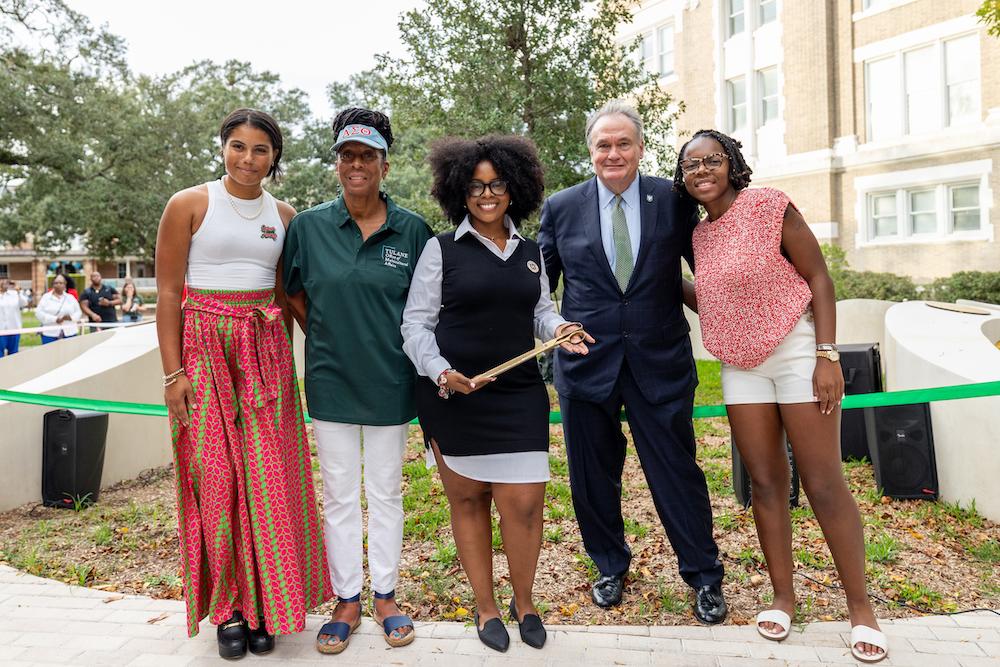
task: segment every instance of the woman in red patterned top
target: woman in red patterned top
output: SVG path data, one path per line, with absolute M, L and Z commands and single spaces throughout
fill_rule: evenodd
M 695 284 L 685 286 L 685 302 L 699 313 L 705 347 L 722 361 L 723 393 L 734 439 L 751 477 L 754 518 L 775 594 L 772 606 L 757 616 L 758 631 L 766 638 L 779 641 L 788 636 L 795 606 L 788 492 L 791 478 L 781 432 L 787 432 L 806 494 L 826 538 L 846 594 L 852 628 L 851 649 L 857 659 L 871 663 L 885 658 L 887 643 L 879 629 L 866 590 L 863 529 L 857 506 L 843 478 L 840 460 L 840 404 L 844 391 L 844 380 L 835 343 L 836 312 L 834 288 L 818 244 L 797 208 L 783 192 L 770 188 L 748 189 L 751 171 L 741 154 L 739 141 L 713 130 L 701 130 L 682 148 L 673 187 L 698 201 L 708 214 L 693 231 Z

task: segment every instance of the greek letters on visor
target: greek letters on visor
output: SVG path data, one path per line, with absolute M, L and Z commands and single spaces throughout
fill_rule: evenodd
M 344 127 L 338 135 L 335 143 L 331 150 L 336 151 L 344 144 L 350 142 L 358 142 L 380 150 L 387 154 L 388 150 L 388 145 L 386 141 L 379 131 L 373 127 L 361 124 L 352 124 Z

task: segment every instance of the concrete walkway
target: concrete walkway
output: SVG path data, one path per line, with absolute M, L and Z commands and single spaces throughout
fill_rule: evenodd
M 337 656 L 320 656 L 311 645 L 323 618 L 310 615 L 307 633 L 278 639 L 276 650 L 266 657 L 247 656 L 242 664 L 274 664 L 278 661 L 299 665 L 385 665 L 587 667 L 599 665 L 672 665 L 716 667 L 778 667 L 786 665 L 857 665 L 847 647 L 849 627 L 845 622 L 816 623 L 795 629 L 789 639 L 779 644 L 762 639 L 751 626 L 688 627 L 682 626 L 564 626 L 550 627 L 548 645 L 540 652 L 522 644 L 513 625 L 511 649 L 502 655 L 481 646 L 473 627 L 458 623 L 416 623 L 418 638 L 411 646 L 388 650 L 376 625 L 367 617 L 345 652 Z M 117 594 L 77 587 L 23 574 L 0 565 L 0 665 L 34 664 L 164 666 L 228 664 L 217 656 L 214 628 L 206 623 L 197 639 L 186 639 L 183 603 Z M 890 657 L 879 664 L 938 667 L 1000 667 L 1000 616 L 988 612 L 947 617 L 937 616 L 884 622 L 882 628 L 890 636 Z

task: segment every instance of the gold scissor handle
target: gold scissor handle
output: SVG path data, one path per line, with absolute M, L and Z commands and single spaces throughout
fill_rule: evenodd
M 479 374 L 471 380 L 476 383 L 494 378 L 502 373 L 511 369 L 540 354 L 560 345 L 565 342 L 576 344 L 584 342 L 587 335 L 582 325 L 575 323 L 572 327 L 568 327 L 559 335 L 512 359 Z

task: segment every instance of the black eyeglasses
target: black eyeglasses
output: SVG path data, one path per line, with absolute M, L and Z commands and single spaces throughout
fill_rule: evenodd
M 683 174 L 688 174 L 696 172 L 703 163 L 708 171 L 714 171 L 722 166 L 727 156 L 723 153 L 713 153 L 700 158 L 688 158 L 681 161 L 680 166 Z
M 495 179 L 487 184 L 477 180 L 471 181 L 467 187 L 467 194 L 472 197 L 478 197 L 484 194 L 488 187 L 490 192 L 496 196 L 500 196 L 506 193 L 508 189 L 508 181 L 501 179 Z

